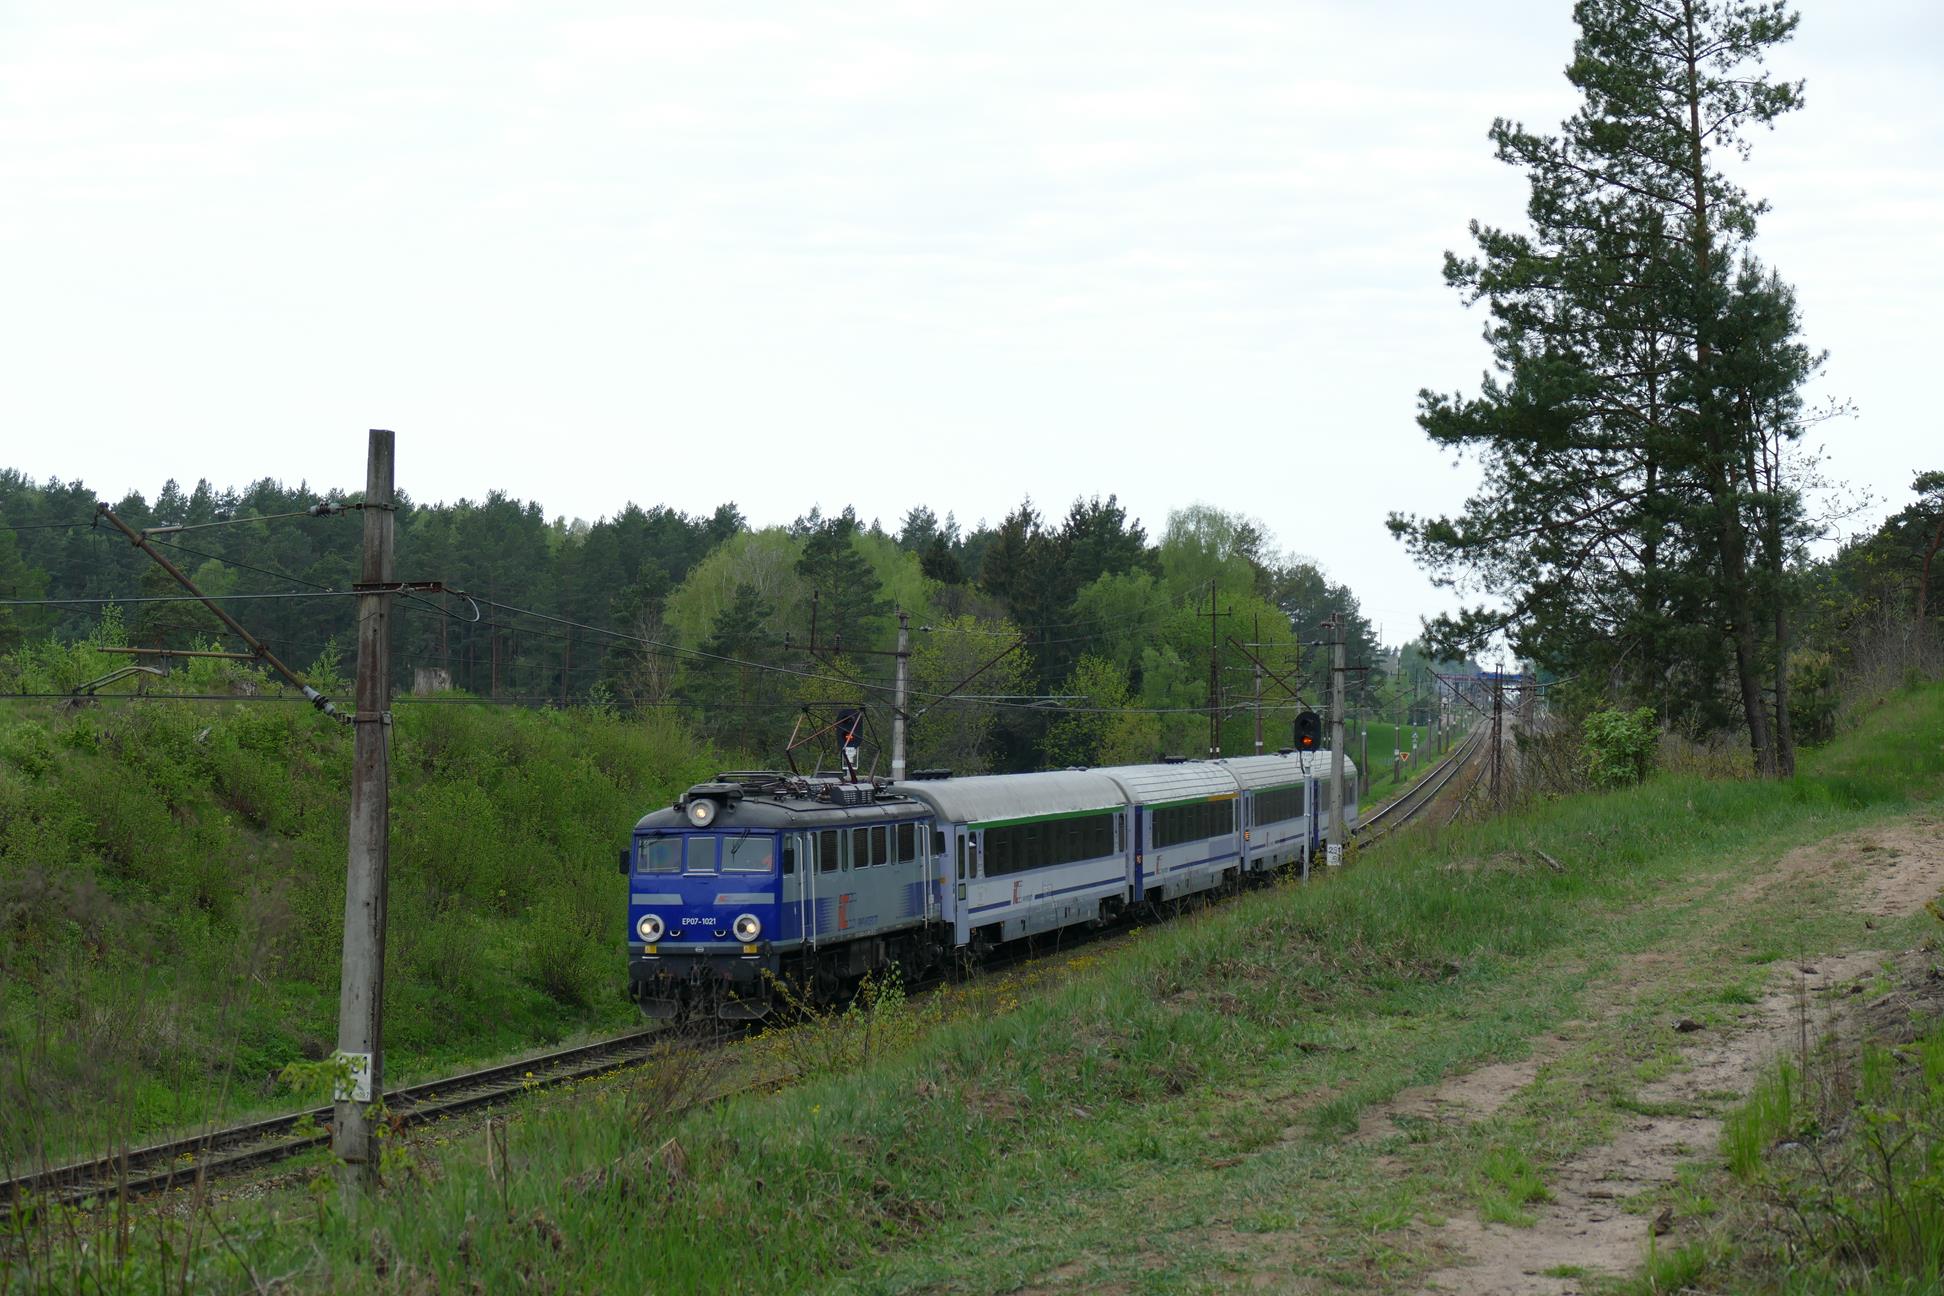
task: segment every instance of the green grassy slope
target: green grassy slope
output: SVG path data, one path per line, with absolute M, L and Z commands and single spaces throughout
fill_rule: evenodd
M 18 1159 L 35 1148 L 87 1147 L 253 1104 L 288 1101 L 274 1077 L 286 1063 L 327 1054 L 335 1039 L 350 746 L 349 731 L 299 705 L 107 703 L 73 712 L 13 704 L 0 714 L 0 1158 Z M 585 712 L 535 712 L 471 704 L 399 706 L 393 734 L 394 785 L 386 1013 L 392 1075 L 529 1046 L 580 1029 L 626 1023 L 631 1010 L 616 991 L 625 953 L 613 857 L 635 818 L 710 771 L 717 759 L 681 734 Z
M 1375 1153 L 1345 1144 L 1362 1110 L 1407 1086 L 1525 1051 L 1527 1039 L 1575 1018 L 1595 974 L 1668 942 L 1720 951 L 1705 976 L 1746 978 L 1855 924 L 1815 895 L 1791 891 L 1768 907 L 1726 900 L 1780 852 L 1944 796 L 1944 687 L 1903 695 L 1782 785 L 1665 775 L 1624 793 L 1568 798 L 1433 838 L 1405 838 L 1338 876 L 1252 895 L 1222 909 L 1144 932 L 1040 996 L 942 1025 L 864 1067 L 679 1117 L 668 1116 L 657 1083 L 599 1089 L 571 1102 L 538 1105 L 513 1124 L 502 1176 L 449 1149 L 436 1173 L 397 1177 L 369 1215 L 322 1206 L 303 1228 L 273 1227 L 263 1207 L 248 1208 L 228 1225 L 257 1268 L 318 1290 L 505 1289 L 543 1273 L 562 1290 L 1012 1290 L 1056 1269 L 1068 1285 L 1175 1291 L 1219 1288 L 1222 1266 L 1269 1251 L 1286 1274 L 1369 1291 L 1416 1283 L 1429 1262 L 1400 1230 L 1454 1200 L 1529 1188 L 1549 1160 L 1624 1118 L 1636 1078 L 1667 1064 L 1666 1000 L 1640 1007 L 1641 1029 L 1600 1046 L 1503 1123 L 1437 1146 L 1414 1177 L 1373 1169 Z M 205 1285 L 244 1285 L 238 1260 L 212 1247 L 197 1262 Z M 1749 1001 L 1739 981 L 1712 987 L 1707 1014 Z M 1524 858 L 1536 842 L 1564 865 L 1559 873 Z M 1517 1193 L 1495 1207 L 1517 1216 Z

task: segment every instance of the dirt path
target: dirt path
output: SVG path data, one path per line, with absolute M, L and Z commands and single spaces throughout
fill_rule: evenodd
M 1722 1121 L 1707 1111 L 1711 1095 L 1748 1092 L 1761 1071 L 1777 1057 L 1795 1051 L 1805 1033 L 1813 1040 L 1832 1027 L 1851 995 L 1846 991 L 1871 979 L 1886 957 L 1878 950 L 1818 961 L 1777 982 L 1737 1031 L 1705 1033 L 1716 1037 L 1689 1051 L 1687 1068 L 1638 1092 L 1641 1107 L 1685 1114 L 1632 1117 L 1613 1142 L 1591 1148 L 1545 1174 L 1552 1200 L 1538 1205 L 1532 1228 L 1480 1223 L 1474 1216 L 1452 1216 L 1433 1238 L 1438 1247 L 1463 1259 L 1428 1276 L 1424 1290 L 1485 1296 L 1579 1292 L 1579 1279 L 1548 1274 L 1566 1268 L 1607 1275 L 1627 1274 L 1639 1265 L 1651 1233 L 1671 1226 L 1671 1218 L 1651 1219 L 1622 1209 L 1623 1201 L 1673 1180 L 1680 1162 L 1717 1144 Z M 1457 1094 L 1479 1095 L 1483 1070 L 1451 1082 Z M 1520 1066 L 1504 1077 L 1521 1088 L 1532 1076 Z M 1513 1093 L 1493 1091 L 1489 1100 L 1493 1110 Z
M 1736 1029 L 1692 1032 L 1684 1069 L 1639 1091 L 1641 1108 L 1680 1114 L 1631 1117 L 1612 1141 L 1584 1151 L 1545 1172 L 1551 1199 L 1537 1206 L 1532 1228 L 1482 1223 L 1471 1213 L 1451 1217 L 1427 1240 L 1452 1261 L 1427 1277 L 1424 1291 L 1488 1296 L 1580 1292 L 1583 1275 L 1624 1275 L 1638 1268 L 1650 1237 L 1677 1224 L 1667 1215 L 1651 1218 L 1621 1209 L 1625 1200 L 1672 1182 L 1681 1162 L 1718 1144 L 1720 1095 L 1745 1094 L 1772 1060 L 1843 1026 L 1844 1016 L 1867 1001 L 1861 991 L 1890 957 L 1874 949 L 1787 966 Z M 1883 918 L 1914 913 L 1944 891 L 1944 824 L 1921 816 L 1792 851 L 1773 870 L 1744 886 L 1742 898 L 1773 888 L 1832 877 L 1853 894 L 1858 912 Z M 1402 1094 L 1365 1116 L 1359 1137 L 1378 1137 L 1399 1129 L 1398 1117 L 1477 1121 L 1490 1116 L 1532 1082 L 1559 1042 L 1548 1038 L 1524 1061 L 1498 1064 Z

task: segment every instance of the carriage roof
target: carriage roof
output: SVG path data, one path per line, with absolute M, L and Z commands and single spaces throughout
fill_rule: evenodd
M 1226 769 L 1242 788 L 1251 790 L 1281 786 L 1303 781 L 1310 776 L 1298 752 L 1285 754 L 1239 757 L 1226 759 L 1216 762 Z
M 938 815 L 953 822 L 976 823 L 1016 818 L 1125 808 L 1125 798 L 1115 781 L 1102 772 L 1069 770 L 1030 774 L 992 775 L 892 784 L 894 791 L 930 805 Z
M 1199 761 L 1113 767 L 1099 771 L 1119 785 L 1132 800 L 1144 804 L 1237 794 L 1239 787 L 1238 780 L 1220 764 Z

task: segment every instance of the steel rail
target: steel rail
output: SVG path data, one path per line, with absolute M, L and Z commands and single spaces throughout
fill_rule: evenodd
M 1361 842 L 1374 844 L 1416 818 L 1452 780 L 1482 745 L 1485 725 L 1475 726 L 1456 750 L 1422 776 L 1402 794 L 1359 822 L 1352 834 Z
M 0 1215 L 10 1214 L 29 1202 L 70 1204 L 146 1195 L 207 1178 L 273 1163 L 328 1144 L 331 1105 L 284 1114 L 0 1180 Z M 657 1029 L 637 1032 L 393 1090 L 385 1096 L 390 1118 L 406 1125 L 480 1108 L 526 1092 L 601 1075 L 645 1059 L 657 1045 L 668 1043 L 669 1032 Z

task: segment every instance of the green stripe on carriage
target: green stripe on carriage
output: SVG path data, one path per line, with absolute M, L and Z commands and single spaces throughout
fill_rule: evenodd
M 985 829 L 1048 821 L 1092 818 L 1117 814 L 1120 808 L 1105 807 L 1095 810 L 1067 812 L 1054 812 L 1045 814 L 968 823 L 968 828 L 981 830 Z
M 1160 809 L 1188 805 L 1239 800 L 1239 792 L 1230 792 L 1216 795 L 1190 797 L 1172 801 L 1156 803 L 1147 803 L 1141 808 L 1152 809 Z

